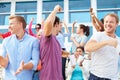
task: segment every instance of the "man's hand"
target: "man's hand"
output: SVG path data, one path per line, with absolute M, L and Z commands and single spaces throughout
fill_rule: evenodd
M 0 65 L 5 68 L 7 65 L 9 60 L 8 55 L 7 53 L 5 58 L 1 56 L 0 57 Z
M 15 71 L 15 75 L 18 75 L 22 70 L 23 72 L 24 62 L 25 61 L 21 61 L 20 65 L 16 72 Z
M 0 56 L 0 65 L 2 66 L 4 63 L 4 57 Z
M 116 48 L 118 43 L 116 39 L 110 39 L 112 40 L 108 40 L 107 43 L 107 44 Z
M 71 54 L 69 52 L 62 50 L 62 57 L 66 58 Z
M 62 11 L 62 7 L 61 9 L 60 5 L 56 5 L 54 9 L 55 11 L 60 12 Z
M 93 8 L 90 8 L 90 14 L 93 18 L 95 15 L 94 11 L 93 13 Z

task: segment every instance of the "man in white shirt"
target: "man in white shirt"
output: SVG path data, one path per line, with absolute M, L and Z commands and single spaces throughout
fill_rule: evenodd
M 104 30 L 106 31 L 102 32 L 98 32 L 91 37 L 91 38 L 87 43 L 85 47 L 85 51 L 88 52 L 92 53 L 91 56 L 91 60 L 90 75 L 89 80 L 118 80 L 118 61 L 119 55 L 118 50 L 118 46 L 120 46 L 120 39 L 116 36 L 115 31 L 118 25 L 119 21 L 119 19 L 117 15 L 113 13 L 109 13 L 111 14 L 107 14 L 104 18 Z

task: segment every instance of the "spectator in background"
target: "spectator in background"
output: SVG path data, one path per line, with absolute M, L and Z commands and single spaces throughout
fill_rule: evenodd
M 57 12 L 60 12 L 61 11 L 61 7 L 58 5 L 56 5 L 54 9 L 49 15 L 44 23 L 43 35 L 41 36 L 40 43 L 41 44 L 40 49 L 40 58 L 42 66 L 42 68 L 40 72 L 40 80 L 63 80 L 62 73 L 62 57 L 61 59 L 62 55 L 61 57 L 62 54 L 62 50 L 60 45 L 57 39 L 56 40 L 56 35 L 57 35 L 59 31 L 60 21 L 58 17 L 56 17 Z
M 95 34 L 93 34 L 91 38 L 87 43 L 85 47 L 85 51 L 91 53 L 91 60 L 90 75 L 89 80 L 118 80 L 118 66 L 119 48 L 118 48 L 120 45 L 120 40 L 115 33 L 115 31 L 117 27 L 119 22 L 119 18 L 116 14 L 112 13 L 107 14 L 104 18 L 104 31 L 102 32 L 98 32 Z
M 67 80 L 71 80 L 71 77 L 72 76 L 72 78 L 75 77 L 77 78 L 72 79 L 72 80 L 76 79 L 74 80 L 79 80 L 83 79 L 83 76 L 81 76 L 82 74 L 81 75 L 82 71 L 82 68 L 81 71 L 77 72 L 79 73 L 76 72 L 76 74 L 78 74 L 79 77 L 73 76 L 72 75 L 74 68 L 77 66 L 75 65 L 80 65 L 78 66 L 82 67 L 82 63 L 84 59 L 83 55 L 84 49 L 83 47 L 77 47 L 75 52 L 73 53 L 75 54 L 69 55 L 70 61 L 68 65 L 67 72 Z M 80 74 L 80 75 L 79 75 L 79 74 Z
M 67 26 L 65 22 L 60 22 L 59 31 L 59 32 L 56 37 L 58 41 L 59 42 L 62 49 L 62 50 L 66 51 L 66 49 L 64 43 L 64 38 L 70 36 L 70 34 Z M 63 79 L 66 80 L 65 70 L 66 64 L 66 57 L 62 57 L 62 71 Z M 63 33 L 62 30 L 62 24 L 64 24 L 64 27 L 66 31 L 66 33 Z
M 35 38 L 29 35 L 25 32 L 26 24 L 26 23 L 23 17 L 22 16 L 12 15 L 14 16 L 10 16 L 9 21 L 9 26 L 10 24 L 9 28 L 12 35 L 4 39 L 2 43 L 2 56 L 0 56 L 0 65 L 2 65 L 5 69 L 5 80 L 32 80 L 32 78 L 34 70 L 36 70 L 39 59 L 39 43 L 38 39 Z
M 28 29 L 28 34 L 30 34 L 30 35 L 38 38 L 39 40 L 42 32 L 40 31 L 42 31 L 42 27 L 41 24 L 36 24 L 35 26 L 36 34 L 33 33 L 32 29 L 32 25 L 34 18 L 32 18 L 29 24 Z
M 75 34 L 74 31 L 74 26 L 76 22 L 74 22 L 72 28 L 72 33 L 71 38 L 72 44 L 71 51 L 72 49 L 71 53 L 74 53 L 76 51 L 76 47 L 82 46 L 83 48 L 86 43 L 88 39 L 89 33 L 89 26 L 85 26 L 84 24 L 81 24 L 77 27 L 76 32 Z

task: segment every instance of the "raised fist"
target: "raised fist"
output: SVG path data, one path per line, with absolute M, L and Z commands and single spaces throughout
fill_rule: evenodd
M 56 5 L 54 8 L 55 11 L 60 12 L 62 11 L 62 7 L 61 9 L 60 5 Z

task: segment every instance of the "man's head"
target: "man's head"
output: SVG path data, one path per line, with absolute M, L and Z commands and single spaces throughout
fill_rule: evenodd
M 63 22 L 60 22 L 59 28 L 59 32 L 63 31 L 62 30 L 62 26 Z
M 58 34 L 60 25 L 60 21 L 59 17 L 56 16 L 55 19 L 53 26 L 53 28 L 56 33 L 57 34 Z
M 110 34 L 115 32 L 116 28 L 118 25 L 119 21 L 119 17 L 114 13 L 111 13 L 107 14 L 104 18 L 104 28 L 107 33 L 111 33 Z
M 18 33 L 22 28 L 23 31 L 26 27 L 26 24 L 25 19 L 21 16 L 13 15 L 9 17 L 9 28 L 12 34 L 14 34 Z

